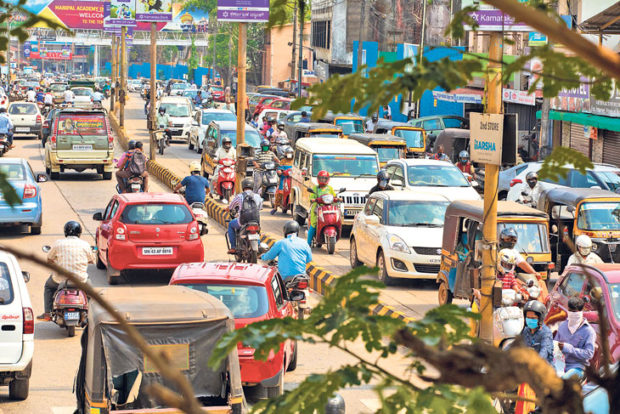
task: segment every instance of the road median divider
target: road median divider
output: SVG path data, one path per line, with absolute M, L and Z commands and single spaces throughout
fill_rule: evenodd
M 314 262 L 310 262 L 307 266 L 307 272 L 310 278 L 310 288 L 319 294 L 324 295 L 326 291 L 334 282 L 337 276 L 319 266 Z M 175 185 L 183 179 L 173 172 L 154 160 L 147 161 L 147 168 L 149 173 L 157 178 L 170 189 L 174 189 Z M 227 222 L 230 218 L 228 209 L 208 196 L 205 200 L 205 207 L 210 218 L 224 228 L 227 228 Z M 413 320 L 390 306 L 380 303 L 370 308 L 372 314 L 385 315 L 407 321 Z M 118 138 L 120 145 L 127 150 L 128 139 L 124 131 L 122 131 L 114 114 L 109 114 L 110 122 Z M 261 233 L 261 242 L 266 243 L 270 248 L 277 240 L 273 235 L 266 233 Z

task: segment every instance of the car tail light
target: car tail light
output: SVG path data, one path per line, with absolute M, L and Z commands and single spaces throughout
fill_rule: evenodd
M 510 183 L 510 187 L 512 187 L 517 184 L 521 184 L 522 182 L 522 180 L 520 179 L 515 179 L 517 178 L 513 179 L 512 179 Z
M 52 149 L 55 149 L 56 147 L 56 136 L 54 135 L 53 134 L 50 138 L 50 144 Z
M 34 185 L 28 184 L 24 185 L 23 199 L 32 198 L 36 197 L 37 195 L 37 189 Z
M 253 234 L 258 232 L 259 230 L 259 226 L 257 226 L 251 225 L 253 226 L 248 226 L 246 227 L 246 231 Z
M 114 239 L 123 241 L 126 240 L 126 228 L 123 224 L 119 223 L 116 223 L 114 229 Z
M 36 123 L 41 123 L 42 121 L 42 116 L 38 114 L 36 117 Z
M 108 141 L 110 150 L 111 149 L 113 149 L 114 143 L 114 136 L 112 135 L 108 135 Z
M 547 267 L 548 267 L 549 270 L 551 270 L 555 269 L 555 263 L 549 263 Z
M 69 305 L 84 304 L 83 299 L 81 295 L 77 294 L 69 294 L 65 293 L 67 294 L 60 295 L 58 302 L 59 304 L 64 305 Z
M 198 232 L 197 223 L 193 222 L 188 225 L 187 236 L 186 235 L 187 240 L 195 240 L 199 238 L 200 236 Z
M 34 334 L 34 318 L 33 311 L 31 308 L 25 307 L 23 309 L 23 334 Z

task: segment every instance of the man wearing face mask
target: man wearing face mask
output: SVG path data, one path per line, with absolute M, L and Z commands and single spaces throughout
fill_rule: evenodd
M 595 348 L 596 333 L 583 316 L 583 309 L 585 304 L 582 298 L 573 297 L 568 300 L 568 307 L 567 320 L 561 323 L 558 329 L 555 339 L 565 358 L 565 372 L 563 376 L 564 379 L 575 378 L 579 380 L 583 378 L 585 373 L 585 368 L 594 354 Z
M 521 193 L 518 200 L 519 203 L 535 208 L 537 204 L 538 199 L 542 190 L 541 186 L 538 181 L 538 176 L 536 172 L 532 171 L 526 175 L 526 179 L 527 185 Z
M 589 236 L 585 235 L 581 235 L 576 238 L 575 244 L 576 246 L 576 251 L 568 258 L 567 266 L 574 264 L 586 264 L 591 265 L 604 263 L 602 259 L 598 255 L 592 251 L 593 244 Z
M 551 331 L 543 322 L 546 312 L 546 308 L 544 304 L 536 300 L 531 300 L 526 303 L 523 309 L 525 320 L 525 326 L 521 334 L 526 346 L 533 348 L 542 358 L 553 365 L 553 335 Z

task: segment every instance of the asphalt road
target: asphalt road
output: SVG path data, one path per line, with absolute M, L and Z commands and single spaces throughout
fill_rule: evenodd
M 420 318 L 429 310 L 438 305 L 437 296 L 437 286 L 434 280 L 422 280 L 402 279 L 394 286 L 386 287 L 381 294 L 381 299 L 384 303 L 393 307 L 398 311 L 411 318 Z M 175 141 L 165 152 L 163 156 L 157 155 L 158 162 L 182 177 L 189 175 L 189 163 L 193 161 L 199 161 L 201 155 L 194 150 L 189 150 L 187 142 Z M 146 127 L 146 118 L 144 114 L 144 100 L 137 94 L 132 94 L 130 99 L 125 108 L 125 128 L 129 138 L 143 140 L 147 150 L 149 137 Z M 335 255 L 328 255 L 325 248 L 313 250 L 314 261 L 335 275 L 341 275 L 347 273 L 351 268 L 349 262 L 349 239 L 345 237 L 337 242 Z M 269 214 L 270 208 L 265 208 L 261 215 L 261 225 L 263 231 L 281 238 L 283 225 L 291 217 L 282 215 L 279 211 L 274 217 Z
M 60 180 L 41 183 L 43 199 L 43 227 L 41 235 L 33 236 L 23 232 L 20 227 L 0 227 L 0 243 L 9 243 L 15 247 L 44 257 L 41 247 L 63 237 L 63 224 L 69 220 L 79 220 L 84 226 L 83 238 L 93 244 L 97 222 L 92 220 L 93 213 L 103 210 L 115 191 L 115 181 L 105 181 L 88 172 L 62 174 Z M 8 387 L 0 387 L 0 414 L 11 413 L 39 413 L 70 414 L 75 408 L 75 400 L 72 389 L 80 355 L 79 337 L 81 329 L 74 338 L 67 338 L 65 330 L 50 322 L 36 322 L 35 329 L 35 350 L 29 398 L 21 403 L 8 400 Z M 301 344 L 297 371 L 286 373 L 285 388 L 289 389 L 296 386 L 309 374 L 324 372 L 345 364 L 355 364 L 355 360 L 341 351 L 329 349 L 324 345 L 311 345 Z M 434 290 L 430 284 L 423 289 L 406 286 L 390 290 L 391 294 L 399 298 L 418 313 L 434 305 L 435 297 Z M 358 387 L 341 392 L 347 403 L 347 413 L 362 413 L 375 412 L 378 401 L 369 387 Z M 43 151 L 38 140 L 21 138 L 15 141 L 17 147 L 9 152 L 6 156 L 27 158 L 36 174 L 44 172 Z M 43 312 L 43 286 L 48 274 L 47 270 L 27 262 L 20 262 L 22 269 L 32 273 L 28 287 L 36 316 Z M 203 237 L 207 261 L 228 261 L 222 228 L 211 222 L 209 234 Z M 179 173 L 186 169 L 187 161 L 197 157 L 189 152 L 186 147 L 175 143 L 172 150 L 168 151 L 164 163 Z M 348 270 L 346 243 L 341 242 L 337 255 L 332 257 L 319 254 L 317 259 L 331 270 L 339 274 Z M 133 131 L 133 126 L 144 127 L 144 121 L 139 121 L 141 101 L 135 95 L 129 106 L 127 127 L 132 136 L 144 139 L 145 131 Z M 133 285 L 164 284 L 168 282 L 169 273 L 158 274 L 150 272 L 131 275 L 124 283 Z M 89 269 L 89 279 L 96 288 L 106 286 L 105 273 L 92 265 Z M 403 375 L 407 365 L 397 357 L 385 363 L 384 368 Z M 267 216 L 264 220 L 268 230 L 277 234 L 284 218 Z M 170 191 L 156 181 L 151 180 L 151 191 Z M 352 349 L 364 353 L 360 342 L 352 344 Z M 117 146 L 115 153 L 120 156 L 121 149 Z M 252 390 L 248 388 L 247 393 L 251 398 Z

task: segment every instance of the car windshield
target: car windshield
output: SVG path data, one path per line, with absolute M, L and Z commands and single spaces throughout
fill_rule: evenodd
M 235 318 L 255 318 L 265 315 L 268 311 L 269 307 L 269 303 L 266 290 L 264 286 L 217 284 L 209 284 L 182 284 L 187 287 L 207 293 L 215 297 L 224 303 L 231 311 Z
M 498 235 L 504 228 L 510 228 L 514 229 L 518 237 L 518 241 L 515 247 L 519 252 L 530 254 L 535 253 L 549 253 L 548 234 L 547 228 L 544 224 L 536 223 L 506 223 L 498 223 Z
M 171 103 L 161 103 L 159 108 L 164 108 L 169 116 L 174 117 L 190 117 L 190 110 L 189 106 L 185 104 Z
M 66 89 L 66 85 L 64 84 L 52 84 L 50 87 L 51 91 L 56 92 L 64 92 Z
M 620 174 L 619 176 L 620 171 L 596 171 L 596 174 L 599 178 L 602 181 L 608 186 L 611 191 L 617 191 L 620 187 Z
M 154 225 L 177 224 L 186 224 L 192 222 L 193 218 L 187 206 L 180 204 L 133 204 L 127 206 L 120 217 L 120 221 L 127 224 Z
M 21 103 L 16 103 L 10 105 L 8 112 L 12 115 L 33 115 L 37 113 L 37 108 L 35 104 Z
M 76 89 L 72 89 L 73 93 L 77 96 L 90 96 L 92 95 L 92 91 L 90 89 L 84 88 L 74 88 Z
M 380 163 L 381 162 L 387 162 L 391 160 L 400 158 L 400 155 L 399 148 L 395 147 L 376 147 L 372 149 L 375 149 L 378 155 Z
M 193 98 L 197 95 L 198 91 L 196 90 L 187 90 L 183 92 L 183 96 Z
M 2 163 L 0 166 L 0 171 L 8 180 L 13 181 L 18 181 L 25 180 L 26 174 L 25 176 L 25 171 L 24 167 L 20 164 L 14 164 Z
M 424 142 L 423 131 L 415 130 L 397 129 L 394 133 L 395 136 L 406 139 L 407 147 L 412 148 L 424 148 Z
M 203 125 L 208 125 L 212 121 L 236 121 L 236 115 L 231 112 L 227 111 L 225 112 L 203 112 L 202 117 L 202 121 L 201 121 Z
M 13 300 L 13 290 L 11 281 L 10 274 L 8 267 L 6 263 L 0 263 L 0 305 L 6 305 L 10 304 Z
M 183 83 L 176 83 L 172 85 L 171 89 L 177 89 L 181 90 L 183 89 L 187 89 L 187 85 Z
M 403 227 L 414 226 L 443 227 L 445 214 L 449 202 L 433 201 L 420 201 L 397 200 L 389 202 L 388 209 L 387 225 Z
M 470 185 L 458 168 L 452 165 L 417 165 L 413 166 L 408 166 L 408 181 L 410 186 L 424 186 L 447 187 L 468 187 Z
M 443 121 L 446 129 L 447 128 L 463 128 L 463 124 L 464 124 L 463 120 L 462 120 L 458 118 L 444 118 Z
M 261 138 L 257 131 L 253 130 L 246 129 L 245 134 L 245 142 L 249 145 L 256 148 L 260 145 Z M 232 141 L 232 146 L 236 148 L 236 130 L 224 130 L 220 132 L 222 137 L 229 137 Z
M 344 135 L 349 135 L 353 133 L 364 133 L 363 122 L 362 120 L 341 119 L 336 121 L 336 125 L 341 127 Z
M 613 310 L 616 320 L 620 320 L 620 283 L 608 284 L 611 301 L 611 306 Z
M 58 117 L 57 135 L 71 135 L 94 136 L 108 136 L 107 129 L 105 122 L 105 116 L 101 113 L 97 114 L 81 113 L 61 113 Z
M 378 172 L 378 166 L 376 157 L 371 155 L 345 155 L 313 155 L 312 174 L 315 177 L 320 171 L 325 170 L 331 175 L 336 176 L 358 177 L 359 176 L 370 176 L 375 177 Z
M 579 229 L 597 231 L 602 230 L 615 231 L 620 230 L 620 202 L 587 202 L 582 204 L 578 212 L 577 225 Z

